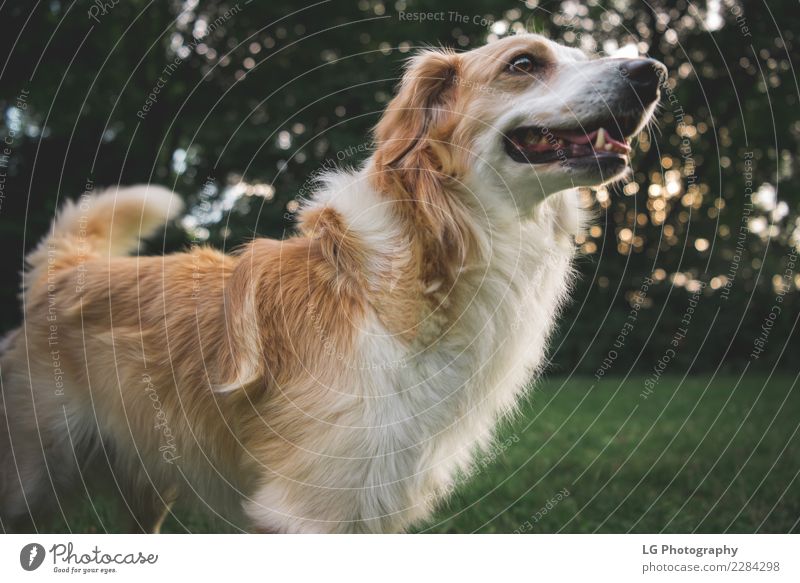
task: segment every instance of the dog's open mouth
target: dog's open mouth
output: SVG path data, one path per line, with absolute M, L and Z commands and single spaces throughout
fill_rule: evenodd
M 626 158 L 631 149 L 618 121 L 611 121 L 606 124 L 598 125 L 593 128 L 569 129 L 555 129 L 532 126 L 522 126 L 510 131 L 504 139 L 506 151 L 515 162 L 538 164 L 561 161 L 566 162 L 572 159 L 585 158 Z

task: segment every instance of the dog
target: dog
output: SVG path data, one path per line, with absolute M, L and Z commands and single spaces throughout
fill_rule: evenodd
M 518 34 L 466 52 L 428 48 L 410 58 L 397 91 L 374 129 L 374 150 L 360 168 L 329 171 L 299 212 L 297 234 L 283 241 L 257 238 L 230 256 L 204 246 L 165 256 L 133 256 L 141 240 L 181 213 L 180 198 L 156 185 L 114 189 L 67 204 L 54 219 L 51 231 L 29 255 L 23 283 L 24 324 L 7 338 L 0 366 L 3 391 L 0 512 L 4 525 L 33 514 L 62 484 L 73 484 L 90 454 L 109 463 L 133 518 L 133 530 L 155 532 L 174 501 L 189 499 L 234 526 L 255 532 L 403 532 L 427 518 L 481 449 L 489 446 L 497 421 L 513 411 L 545 360 L 547 340 L 574 279 L 575 239 L 591 217 L 577 190 L 623 180 L 629 171 L 630 140 L 645 128 L 654 113 L 666 68 L 652 59 L 596 58 L 533 34 Z

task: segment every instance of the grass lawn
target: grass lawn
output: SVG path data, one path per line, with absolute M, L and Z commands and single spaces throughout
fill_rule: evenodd
M 478 463 L 471 477 L 460 482 L 451 498 L 428 524 L 419 526 L 418 532 L 452 533 L 531 532 L 797 532 L 800 515 L 800 434 L 800 387 L 794 378 L 786 377 L 727 377 L 691 379 L 663 378 L 649 397 L 642 397 L 643 377 L 637 376 L 625 381 L 611 379 L 595 384 L 593 379 L 550 379 L 539 383 L 518 416 L 500 429 L 496 447 Z M 54 530 L 113 532 L 119 528 L 112 505 L 100 498 L 69 517 L 69 528 L 62 522 Z M 212 528 L 204 517 L 179 512 L 165 524 L 164 532 L 206 532 Z
M 800 434 L 800 388 L 791 377 L 746 378 L 737 384 L 738 378 L 663 379 L 646 399 L 642 397 L 643 379 L 637 376 L 625 382 L 610 379 L 593 386 L 593 379 L 551 379 L 538 385 L 521 416 L 502 430 L 499 443 L 512 443 L 493 464 L 475 474 L 421 532 L 579 532 L 797 532 L 800 515 Z

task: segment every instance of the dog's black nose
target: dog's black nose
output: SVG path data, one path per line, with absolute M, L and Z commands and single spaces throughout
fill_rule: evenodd
M 658 94 L 658 89 L 662 79 L 666 79 L 666 75 L 667 71 L 665 66 L 659 62 L 652 59 L 632 59 L 624 61 L 619 66 L 619 71 L 644 106 L 655 100 Z

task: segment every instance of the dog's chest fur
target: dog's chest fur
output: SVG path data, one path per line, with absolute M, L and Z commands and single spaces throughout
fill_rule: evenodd
M 306 458 L 301 476 L 275 477 L 259 490 L 245 508 L 251 518 L 287 531 L 395 531 L 405 529 L 429 515 L 433 505 L 451 490 L 451 484 L 460 472 L 469 472 L 469 462 L 479 448 L 490 443 L 494 426 L 502 415 L 513 410 L 538 366 L 542 364 L 546 342 L 569 284 L 574 245 L 550 214 L 523 224 L 514 231 L 494 234 L 486 264 L 459 275 L 460 311 L 445 324 L 446 332 L 432 345 L 409 345 L 383 328 L 379 312 L 370 313 L 360 331 L 353 365 L 344 366 L 340 385 L 328 388 L 339 414 L 301 448 Z M 441 326 L 432 315 L 430 326 Z

